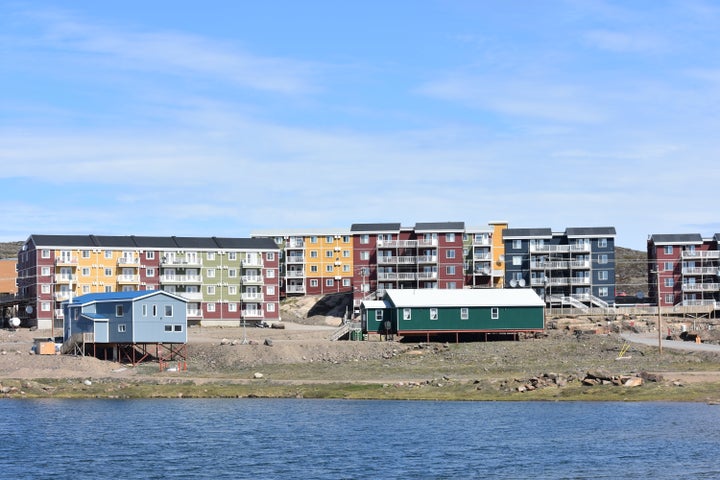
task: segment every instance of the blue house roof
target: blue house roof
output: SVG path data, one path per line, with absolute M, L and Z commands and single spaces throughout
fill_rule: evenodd
M 80 296 L 73 299 L 72 304 L 83 304 L 96 301 L 129 300 L 134 300 L 142 297 L 156 294 L 160 292 L 167 294 L 168 293 L 161 290 L 148 290 L 144 291 L 129 291 L 109 292 L 93 293 Z

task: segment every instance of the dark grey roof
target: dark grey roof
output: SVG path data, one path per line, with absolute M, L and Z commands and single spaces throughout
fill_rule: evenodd
M 703 240 L 700 234 L 695 233 L 693 234 L 652 234 L 650 238 L 655 245 L 666 244 L 702 244 Z
M 529 239 L 536 238 L 552 238 L 552 232 L 551 228 L 509 228 L 502 231 L 503 239 L 518 239 L 525 238 Z
M 716 233 L 713 237 L 713 238 L 716 242 L 720 242 L 720 234 Z
M 174 237 L 146 236 L 133 236 L 135 243 L 137 247 L 142 248 L 151 249 L 156 248 L 160 249 L 165 248 L 178 248 L 177 244 Z
M 216 243 L 223 249 L 256 250 L 278 250 L 279 248 L 273 239 L 269 238 L 215 238 Z
M 426 222 L 422 223 L 415 223 L 415 232 L 421 232 L 423 231 L 428 232 L 459 232 L 464 231 L 465 227 L 465 222 Z
M 95 246 L 88 235 L 39 235 L 35 234 L 28 237 L 28 242 L 33 243 L 36 247 L 40 246 L 45 247 L 82 247 Z
M 131 248 L 135 248 L 136 246 L 135 242 L 132 236 L 102 236 L 90 235 L 90 238 L 94 245 L 100 247 Z
M 178 247 L 184 249 L 216 249 L 219 247 L 212 237 L 174 237 L 173 238 Z
M 566 236 L 570 238 L 573 237 L 592 237 L 603 236 L 603 237 L 616 235 L 616 231 L 614 227 L 568 227 L 565 232 Z
M 376 232 L 385 232 L 392 231 L 399 232 L 401 227 L 401 223 L 361 223 L 357 224 L 352 224 L 350 231 L 353 232 L 365 232 L 369 233 Z

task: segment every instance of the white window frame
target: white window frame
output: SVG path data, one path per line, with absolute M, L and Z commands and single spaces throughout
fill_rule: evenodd
M 460 319 L 463 320 L 468 320 L 469 318 L 469 308 L 467 307 L 461 307 L 460 310 Z
M 497 307 L 491 307 L 491 318 L 492 320 L 496 320 L 499 319 L 499 308 Z
M 403 320 L 412 320 L 412 309 L 410 308 L 403 308 Z
M 124 333 L 127 331 L 127 327 L 126 324 L 118 324 L 118 333 Z
M 429 309 L 429 319 L 434 321 L 438 320 L 438 309 L 434 307 L 433 307 Z

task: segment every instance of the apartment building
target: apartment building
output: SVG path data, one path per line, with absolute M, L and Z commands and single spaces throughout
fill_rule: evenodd
M 346 230 L 298 231 L 271 231 L 250 233 L 252 238 L 272 239 L 280 251 L 280 288 L 282 297 L 297 295 L 322 295 L 332 293 L 351 292 L 354 266 L 353 259 L 353 244 L 350 232 Z
M 505 249 L 503 241 L 503 231 L 508 228 L 508 223 L 503 221 L 490 222 L 488 227 L 467 227 L 464 234 L 465 281 L 465 286 L 475 288 L 502 288 L 504 284 L 504 255 Z
M 62 302 L 77 296 L 93 293 L 121 291 L 164 290 L 187 299 L 188 321 L 207 325 L 235 325 L 279 318 L 279 251 L 274 242 L 264 239 L 204 237 L 174 237 L 70 235 L 31 235 L 20 249 L 17 265 L 17 300 L 23 324 L 46 328 L 62 326 Z
M 695 232 L 687 234 L 653 234 L 648 237 L 647 246 L 649 295 L 662 307 L 676 306 L 701 307 L 708 306 L 715 310 L 720 299 L 720 233 L 710 238 L 704 238 Z
M 568 228 L 563 232 L 554 232 L 549 228 L 508 228 L 503 233 L 505 252 L 505 288 L 532 288 L 550 305 L 567 305 L 582 309 L 594 306 L 606 307 L 614 302 L 615 292 L 615 239 L 616 233 L 614 227 L 588 227 L 584 228 Z

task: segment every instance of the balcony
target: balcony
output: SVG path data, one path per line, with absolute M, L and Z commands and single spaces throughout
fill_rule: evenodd
M 302 240 L 290 240 L 286 243 L 285 247 L 286 251 L 288 249 L 303 249 L 304 247 L 304 241 Z
M 62 256 L 55 259 L 55 265 L 58 266 L 77 266 L 78 264 L 78 257 L 76 256 Z
M 418 264 L 427 263 L 437 263 L 438 259 L 437 255 L 423 255 L 417 257 L 417 262 Z
M 417 278 L 420 280 L 433 280 L 438 278 L 438 273 L 436 272 L 421 272 L 417 274 Z
M 417 279 L 417 274 L 412 272 L 408 273 L 400 273 L 393 272 L 389 273 L 377 273 L 377 281 L 411 281 Z
M 473 240 L 472 244 L 475 246 L 490 246 L 491 242 L 490 238 L 486 237 L 475 237 Z
M 419 242 L 415 240 L 377 240 L 377 248 L 416 248 Z
M 682 292 L 715 292 L 720 290 L 720 283 L 682 283 Z
M 242 318 L 263 318 L 264 314 L 263 310 L 261 309 L 243 309 L 241 312 Z
M 720 275 L 720 269 L 717 267 L 686 267 L 682 268 L 682 275 Z
M 54 277 L 54 282 L 57 284 L 68 284 L 73 283 L 77 281 L 77 275 L 73 274 L 56 274 Z
M 264 277 L 261 275 L 243 275 L 241 278 L 242 283 L 245 284 L 263 284 L 264 282 Z
M 175 292 L 175 294 L 190 301 L 202 301 L 204 295 L 200 292 Z
M 258 268 L 263 267 L 263 263 L 262 258 L 258 256 L 259 257 L 242 259 L 241 264 L 243 268 Z
M 163 257 L 160 262 L 161 266 L 166 267 L 202 267 L 203 263 L 201 258 L 198 257 L 192 258 Z
M 536 270 L 565 270 L 569 268 L 569 261 L 531 261 L 530 268 Z
M 202 279 L 200 275 L 162 275 L 158 278 L 161 284 L 202 284 Z
M 121 267 L 137 267 L 140 265 L 140 261 L 139 257 L 120 257 L 117 261 L 117 265 Z
M 140 282 L 139 275 L 119 275 L 117 278 L 117 283 L 120 284 L 136 284 Z
M 72 296 L 72 292 L 68 291 L 63 291 L 59 292 L 55 292 L 52 297 L 57 301 L 65 301 L 69 300 Z
M 244 302 L 259 302 L 263 301 L 264 297 L 263 293 L 257 292 L 242 292 L 241 295 L 241 300 Z
M 304 255 L 288 255 L 286 258 L 286 263 L 289 264 L 303 264 L 305 263 L 305 259 Z
M 287 294 L 305 294 L 306 290 L 304 284 L 300 285 L 286 285 L 286 286 L 285 290 Z
M 720 259 L 720 251 L 682 251 L 681 258 L 684 259 Z
M 492 257 L 490 253 L 488 253 L 476 252 L 473 256 L 474 261 L 491 261 Z
M 305 272 L 302 270 L 290 270 L 286 272 L 286 278 L 302 278 L 305 276 Z
M 202 310 L 200 309 L 194 308 L 196 309 L 187 309 L 187 317 L 192 318 L 197 318 L 202 317 Z
M 530 245 L 530 253 L 566 253 L 587 252 L 591 252 L 591 247 L 590 242 L 586 244 L 576 245 Z

